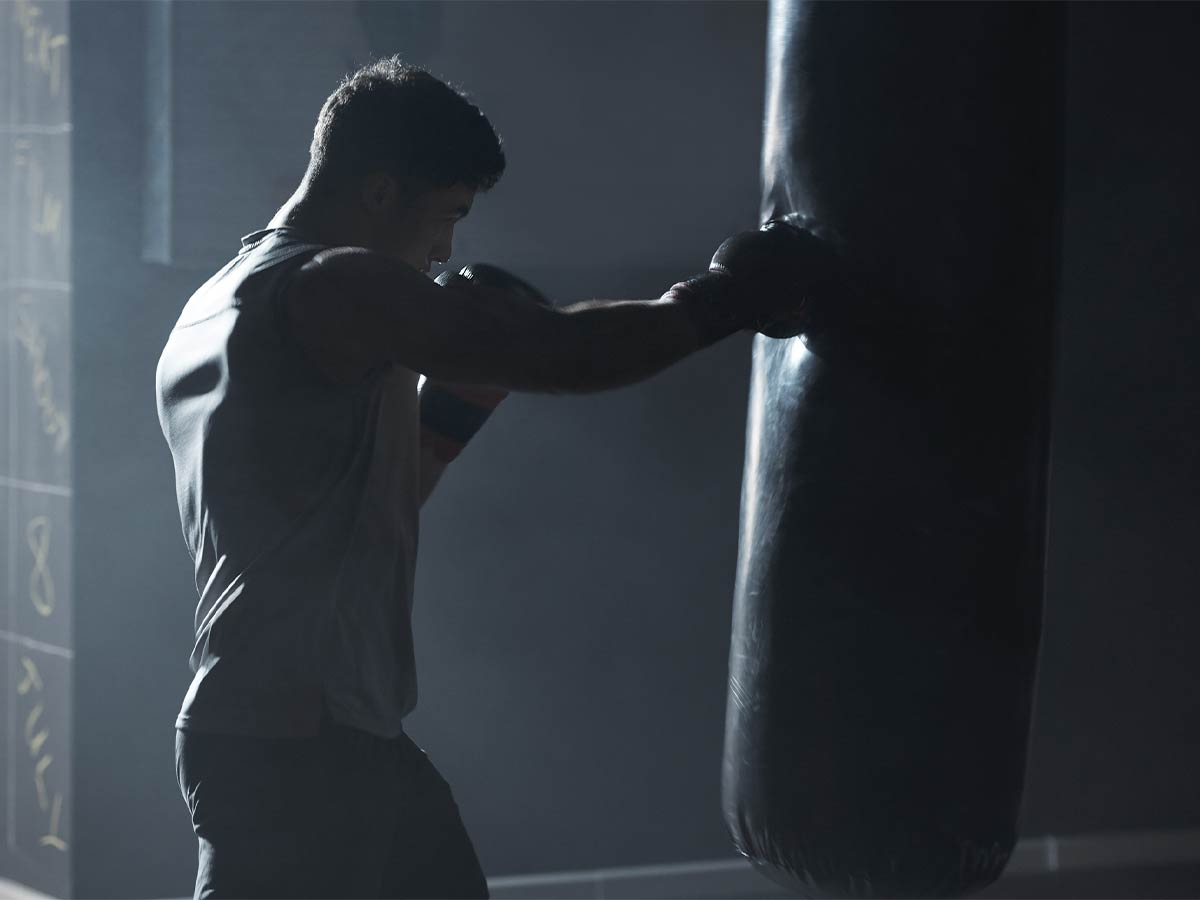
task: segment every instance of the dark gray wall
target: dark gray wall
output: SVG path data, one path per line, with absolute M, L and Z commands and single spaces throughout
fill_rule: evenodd
M 489 876 L 729 856 L 718 795 L 749 346 L 737 337 L 639 386 L 584 398 L 514 396 L 449 472 L 425 511 L 415 609 L 422 702 L 408 726 L 451 781 Z M 1197 824 L 1200 787 L 1188 761 L 1200 750 L 1192 637 L 1196 632 L 1197 360 L 1195 160 L 1200 142 L 1183 104 L 1195 84 L 1193 8 L 1072 6 L 1066 258 L 1053 475 L 1047 624 L 1025 833 Z M 77 655 L 76 886 L 84 896 L 181 896 L 190 892 L 196 848 L 174 778 L 172 721 L 187 683 L 195 591 L 174 505 L 171 464 L 154 415 L 153 365 L 177 311 L 208 270 L 141 262 L 145 5 L 93 3 L 73 7 L 75 44 Z M 463 4 L 365 7 L 373 52 L 401 50 L 472 92 L 506 138 L 511 170 L 463 227 L 455 259 L 484 258 L 513 267 L 560 299 L 659 295 L 674 279 L 699 269 L 725 233 L 755 223 L 766 4 Z M 293 109 L 296 132 L 307 130 L 319 104 L 278 84 L 261 102 Z M 222 133 L 231 144 L 264 139 L 235 116 Z M 212 192 L 244 190 L 247 173 L 231 170 Z M 266 202 L 239 230 L 258 228 L 273 211 Z M 279 4 L 278 17 L 303 16 L 304 5 Z M 230 91 L 213 70 L 212 91 Z M 233 251 L 239 234 L 218 235 Z
M 1200 632 L 1200 452 L 1200 236 L 1200 123 L 1193 111 L 1200 82 L 1200 8 L 1193 4 L 1071 4 L 1069 10 L 1064 241 L 1058 379 L 1054 426 L 1046 617 L 1033 750 L 1024 823 L 1026 833 L 1200 824 L 1200 666 L 1196 637 Z

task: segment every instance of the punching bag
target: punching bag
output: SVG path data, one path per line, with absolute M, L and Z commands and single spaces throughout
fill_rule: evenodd
M 1051 367 L 1058 249 L 1062 9 L 1056 4 L 862 4 L 771 0 L 762 217 L 802 220 L 837 248 L 873 313 L 838 316 L 803 338 L 754 339 L 723 775 L 723 815 L 737 847 L 763 873 L 800 896 L 945 897 L 969 895 L 999 877 L 1014 846 L 1028 750 L 1042 607 Z

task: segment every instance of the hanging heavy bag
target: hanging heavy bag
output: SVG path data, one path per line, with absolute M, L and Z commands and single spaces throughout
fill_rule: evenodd
M 749 410 L 723 776 L 723 813 L 736 845 L 762 872 L 800 896 L 962 897 L 998 878 L 1015 843 L 1027 753 L 1042 609 L 1050 382 L 1057 255 L 1061 9 L 1051 4 L 811 4 L 773 0 L 770 15 L 763 220 L 797 218 L 833 242 L 877 307 L 872 318 L 853 317 L 805 340 L 755 337 Z

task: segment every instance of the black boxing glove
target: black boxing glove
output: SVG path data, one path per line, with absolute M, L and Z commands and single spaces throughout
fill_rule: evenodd
M 545 306 L 553 306 L 552 302 L 536 288 L 517 276 L 499 267 L 484 263 L 471 263 L 464 266 L 456 273 L 444 272 L 435 279 L 436 284 L 446 286 L 455 280 L 459 279 L 508 292 Z
M 426 379 L 419 396 L 421 446 L 443 463 L 448 463 L 458 456 L 472 437 L 477 433 L 509 392 L 500 387 L 444 383 Z M 505 291 L 546 306 L 552 306 L 551 301 L 529 283 L 498 267 L 486 264 L 474 263 L 465 266 L 457 273 L 444 272 L 434 282 L 444 287 L 458 279 Z
M 833 305 L 835 296 L 843 292 L 844 269 L 830 242 L 806 228 L 780 220 L 770 220 L 757 231 L 740 232 L 722 243 L 712 258 L 708 272 L 674 285 L 666 296 L 691 305 L 706 341 L 711 342 L 739 330 L 750 329 L 780 339 L 820 329 L 823 309 Z

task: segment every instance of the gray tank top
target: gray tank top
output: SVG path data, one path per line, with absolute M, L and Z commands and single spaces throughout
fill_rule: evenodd
M 321 249 L 287 227 L 256 232 L 242 239 L 242 251 L 190 297 L 161 354 L 155 378 L 159 419 L 174 461 L 177 498 L 185 541 L 194 562 L 199 601 L 195 615 L 195 645 L 189 661 L 194 675 L 176 722 L 178 728 L 261 736 L 311 735 L 317 732 L 324 702 L 334 720 L 385 737 L 395 737 L 418 700 L 410 616 L 419 520 L 417 373 L 392 364 L 351 386 L 325 382 L 289 336 L 281 311 L 287 278 Z

